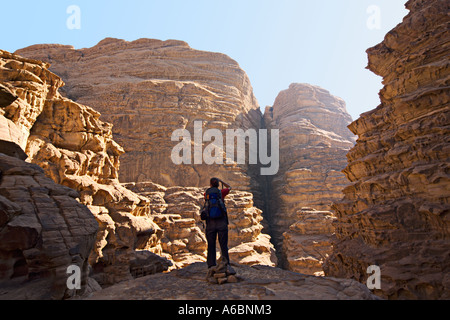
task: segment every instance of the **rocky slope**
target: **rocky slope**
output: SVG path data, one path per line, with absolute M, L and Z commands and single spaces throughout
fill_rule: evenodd
M 36 165 L 24 162 L 23 160 L 8 156 L 0 152 L 0 299 L 62 299 L 84 294 L 90 286 L 88 258 L 95 242 L 98 224 L 88 208 L 77 201 L 78 194 L 70 188 L 55 184 L 52 180 L 45 176 L 44 171 Z M 68 288 L 66 284 L 68 277 L 67 271 L 70 266 L 77 266 L 80 271 L 80 285 L 79 290 Z
M 240 190 L 257 190 L 258 180 L 252 180 L 252 171 L 257 169 L 234 163 L 221 165 L 194 164 L 193 156 L 191 164 L 175 165 L 171 159 L 171 151 L 178 142 L 171 141 L 171 134 L 178 129 L 189 129 L 194 142 L 194 121 L 202 121 L 204 129 L 238 129 L 260 128 L 262 117 L 248 77 L 235 61 L 222 54 L 194 50 L 182 41 L 142 39 L 131 42 L 109 38 L 102 41 L 92 48 L 77 50 L 70 46 L 54 45 L 37 45 L 18 50 L 18 54 L 51 63 L 51 70 L 62 77 L 66 84 L 64 91 L 65 95 L 75 101 L 90 106 L 102 114 L 102 119 L 113 124 L 114 139 L 127 151 L 121 158 L 121 169 L 119 174 L 121 182 L 141 182 L 150 181 L 166 186 L 204 187 L 212 176 L 218 176 Z
M 369 69 L 383 78 L 384 88 L 380 91 L 381 106 L 363 115 L 349 127 L 359 138 L 356 145 L 348 154 L 348 165 L 344 172 L 352 184 L 344 189 L 345 198 L 334 205 L 338 219 L 336 223 L 337 241 L 332 255 L 326 264 L 326 275 L 353 278 L 363 282 L 367 279 L 366 269 L 370 265 L 378 265 L 381 269 L 381 289 L 376 294 L 393 299 L 450 299 L 450 228 L 449 217 L 450 181 L 449 170 L 450 138 L 449 78 L 450 22 L 448 16 L 450 5 L 449 1 L 431 0 L 410 0 L 406 5 L 410 12 L 399 25 L 387 34 L 383 42 L 368 50 Z
M 327 91 L 319 87 L 305 84 L 292 84 L 289 88 L 278 95 L 272 108 L 267 108 L 264 117 L 266 125 L 269 129 L 280 129 L 280 171 L 268 181 L 269 188 L 268 217 L 272 235 L 278 251 L 284 255 L 289 252 L 296 250 L 294 246 L 304 246 L 294 241 L 295 237 L 283 238 L 283 233 L 288 231 L 293 232 L 296 228 L 289 228 L 299 220 L 297 214 L 303 207 L 309 207 L 318 211 L 329 210 L 333 201 L 342 198 L 341 189 L 348 184 L 341 170 L 345 167 L 346 159 L 345 155 L 353 145 L 355 138 L 346 126 L 351 123 L 351 116 L 346 112 L 344 100 L 333 96 Z M 298 271 L 306 272 L 305 268 L 296 269 L 293 257 L 281 256 L 282 266 Z M 318 259 L 307 254 L 303 257 L 297 255 L 296 259 Z M 317 220 L 318 225 L 327 223 L 327 213 L 323 221 Z M 303 252 L 313 252 L 315 248 L 309 248 Z M 313 269 L 311 274 L 319 270 Z M 282 250 L 284 240 L 284 250 Z
M 378 299 L 365 286 L 353 280 L 345 279 L 326 278 L 303 275 L 267 266 L 258 266 L 232 265 L 236 269 L 239 282 L 235 283 L 228 283 L 221 285 L 208 283 L 205 279 L 206 269 L 206 263 L 195 263 L 183 269 L 174 271 L 169 273 L 153 275 L 130 281 L 124 282 L 96 293 L 88 299 L 95 300 L 150 300 L 154 299 L 173 300 L 371 300 Z

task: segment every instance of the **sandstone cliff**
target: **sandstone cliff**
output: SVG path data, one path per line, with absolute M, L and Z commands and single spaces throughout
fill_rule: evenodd
M 2 51 L 1 61 L 2 101 L 1 118 L 2 128 L 0 139 L 9 146 L 1 145 L 2 152 L 19 153 L 44 169 L 47 176 L 57 183 L 78 191 L 79 201 L 89 208 L 97 220 L 99 229 L 89 261 L 92 267 L 92 275 L 101 285 L 110 285 L 117 282 L 166 270 L 170 267 L 178 268 L 197 261 L 204 261 L 206 256 L 206 240 L 200 223 L 199 210 L 202 203 L 204 189 L 189 187 L 165 187 L 149 182 L 123 185 L 119 183 L 119 158 L 125 152 L 113 139 L 111 124 L 101 121 L 99 113 L 91 108 L 72 101 L 60 95 L 59 89 L 64 84 L 60 78 L 49 71 L 46 63 L 25 58 Z M 250 265 L 259 264 L 276 265 L 276 259 L 270 237 L 261 233 L 262 212 L 254 206 L 252 193 L 237 191 L 228 196 L 227 203 L 230 219 L 230 256 L 234 261 Z M 18 144 L 28 153 L 24 154 Z
M 313 274 L 317 276 L 324 276 L 323 264 L 332 251 L 332 244 L 334 237 L 334 228 L 332 224 L 336 218 L 332 212 L 328 211 L 319 211 L 309 208 L 303 208 L 297 212 L 297 222 L 290 226 L 288 231 L 283 234 L 283 239 L 282 252 L 286 260 L 285 265 L 289 270 L 305 274 Z
M 306 252 L 315 252 L 313 247 L 303 249 L 305 256 L 298 256 L 297 246 L 304 247 L 306 242 L 300 243 L 293 240 L 300 240 L 292 234 L 297 229 L 293 226 L 298 220 L 298 213 L 304 206 L 321 211 L 328 211 L 333 201 L 340 199 L 342 195 L 341 190 L 348 184 L 341 170 L 345 167 L 346 159 L 345 155 L 354 143 L 354 137 L 347 127 L 351 120 L 351 116 L 346 112 L 344 100 L 331 95 L 328 91 L 315 86 L 304 84 L 292 84 L 289 89 L 281 92 L 276 99 L 273 108 L 267 108 L 264 117 L 266 125 L 269 129 L 280 129 L 280 171 L 268 181 L 269 189 L 268 220 L 274 241 L 281 258 L 282 266 L 296 271 L 307 272 L 307 268 L 300 267 L 300 261 L 315 260 L 321 265 L 324 258 L 318 254 L 312 256 Z M 318 226 L 327 224 L 329 213 L 323 216 L 324 220 L 314 219 Z M 327 238 L 333 233 L 331 229 L 325 227 L 323 235 Z M 321 272 L 316 268 L 311 268 L 310 273 Z M 290 230 L 291 234 L 283 238 L 283 233 Z M 287 256 L 296 251 L 295 258 Z M 310 224 L 311 230 L 317 229 Z
M 133 193 L 119 184 L 118 177 L 119 157 L 124 151 L 112 138 L 111 125 L 99 120 L 100 114 L 92 109 L 63 97 L 59 94 L 59 89 L 64 83 L 60 78 L 48 70 L 48 64 L 38 61 L 21 57 L 4 51 L 0 51 L 0 79 L 2 86 L 2 96 L 11 97 L 8 102 L 3 104 L 0 113 L 2 127 L 0 139 L 16 144 L 26 150 L 29 161 L 39 165 L 54 182 L 71 188 L 79 192 L 79 200 L 88 207 L 98 220 L 99 228 L 94 248 L 89 260 L 94 269 L 94 277 L 101 283 L 109 284 L 131 278 L 133 271 L 130 265 L 136 260 L 147 262 L 150 272 L 161 271 L 168 268 L 167 260 L 157 257 L 148 250 L 158 244 L 162 230 L 151 220 L 148 200 Z
M 89 105 L 101 113 L 104 119 L 114 124 L 113 129 L 114 138 L 126 151 L 121 157 L 121 168 L 119 175 L 121 182 L 151 182 L 168 187 L 202 187 L 208 184 L 210 176 L 218 176 L 230 183 L 236 189 L 253 193 L 255 206 L 263 210 L 266 218 L 264 232 L 270 232 L 281 254 L 283 235 L 296 220 L 297 211 L 304 207 L 309 207 L 319 210 L 329 210 L 331 202 L 341 197 L 341 189 L 348 183 L 341 171 L 345 166 L 345 154 L 353 144 L 354 138 L 346 126 L 351 122 L 343 101 L 320 88 L 308 85 L 294 84 L 287 90 L 280 93 L 272 108 L 267 108 L 263 119 L 253 94 L 249 79 L 236 62 L 222 54 L 193 50 L 185 42 L 142 39 L 131 42 L 115 39 L 105 39 L 92 48 L 77 50 L 70 46 L 52 45 L 37 45 L 18 50 L 20 54 L 50 62 L 52 71 L 60 75 L 66 83 L 64 94 L 77 102 Z M 276 177 L 260 177 L 259 165 L 239 165 L 235 163 L 222 165 L 195 164 L 189 165 L 174 165 L 171 159 L 171 152 L 176 143 L 171 141 L 172 131 L 187 128 L 193 137 L 193 122 L 200 119 L 205 129 L 217 128 L 223 132 L 227 129 L 256 129 L 263 128 L 280 130 L 280 169 Z
M 262 116 L 248 77 L 235 61 L 222 54 L 194 50 L 183 41 L 142 39 L 131 42 L 109 38 L 102 41 L 92 48 L 77 50 L 70 46 L 52 45 L 36 45 L 16 51 L 21 55 L 38 59 L 51 63 L 51 70 L 62 77 L 66 84 L 64 91 L 65 95 L 75 101 L 90 106 L 102 114 L 102 119 L 113 124 L 114 139 L 126 150 L 121 157 L 121 168 L 119 176 L 121 182 L 141 182 L 150 181 L 165 186 L 204 187 L 212 176 L 218 176 L 240 190 L 257 190 L 259 183 L 252 171 L 257 169 L 235 163 L 222 165 L 193 164 L 174 165 L 171 159 L 171 151 L 177 143 L 171 141 L 171 134 L 178 129 L 188 129 L 193 137 L 194 121 L 202 121 L 204 129 L 237 129 L 260 128 Z
M 449 169 L 450 139 L 449 49 L 450 40 L 449 1 L 431 0 L 410 0 L 406 5 L 410 12 L 399 25 L 388 33 L 382 43 L 368 50 L 369 69 L 383 78 L 384 88 L 380 91 L 381 106 L 363 115 L 349 127 L 359 138 L 356 145 L 348 154 L 348 165 L 344 172 L 352 184 L 344 189 L 345 198 L 334 205 L 337 215 L 336 232 L 338 240 L 335 245 L 333 254 L 326 264 L 326 275 L 353 278 L 363 282 L 367 279 L 366 268 L 371 265 L 378 265 L 381 269 L 381 288 L 377 294 L 394 299 L 450 299 L 450 229 L 449 216 L 450 182 Z

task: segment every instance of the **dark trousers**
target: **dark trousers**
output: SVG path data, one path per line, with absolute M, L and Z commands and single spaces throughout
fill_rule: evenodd
M 230 262 L 228 251 L 228 223 L 226 218 L 220 218 L 218 219 L 208 219 L 206 227 L 206 236 L 208 244 L 207 262 L 208 268 L 216 265 L 216 241 L 218 237 L 222 258 L 227 259 L 228 263 Z

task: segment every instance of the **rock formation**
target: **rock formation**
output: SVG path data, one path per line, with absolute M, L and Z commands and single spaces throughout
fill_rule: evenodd
M 126 151 L 121 157 L 120 181 L 124 183 L 151 182 L 168 187 L 201 187 L 207 185 L 211 176 L 219 176 L 238 190 L 253 192 L 255 206 L 264 210 L 266 233 L 270 231 L 279 252 L 282 248 L 283 235 L 296 220 L 296 212 L 305 206 L 320 210 L 329 210 L 332 202 L 342 196 L 341 189 L 348 183 L 341 171 L 345 166 L 345 155 L 355 141 L 347 126 L 352 121 L 345 109 L 345 103 L 321 88 L 308 85 L 294 84 L 287 90 L 280 93 L 272 108 L 267 108 L 263 119 L 253 93 L 248 77 L 235 61 L 222 54 L 193 50 L 185 42 L 142 39 L 131 42 L 107 38 L 92 48 L 77 50 L 70 46 L 54 45 L 37 45 L 18 50 L 17 53 L 51 63 L 51 70 L 61 76 L 65 83 L 64 94 L 78 103 L 89 105 L 102 114 L 103 119 L 114 124 L 113 129 L 114 138 Z M 263 128 L 280 130 L 280 170 L 275 177 L 262 177 L 259 171 L 260 165 L 238 165 L 234 163 L 221 165 L 193 164 L 175 165 L 171 159 L 172 150 L 178 142 L 171 141 L 171 134 L 178 129 L 188 129 L 193 139 L 194 121 L 202 121 L 204 130 L 215 128 L 224 133 L 226 129 L 256 129 Z M 164 252 L 174 252 L 164 244 Z M 158 221 L 167 226 L 167 220 Z
M 298 228 L 298 211 L 305 207 L 321 211 L 328 211 L 333 201 L 342 198 L 341 190 L 348 183 L 341 171 L 345 166 L 346 154 L 353 145 L 355 138 L 347 128 L 352 119 L 346 111 L 345 104 L 342 99 L 332 96 L 328 91 L 315 86 L 304 84 L 292 84 L 289 89 L 281 92 L 276 99 L 273 107 L 267 108 L 264 117 L 266 125 L 269 129 L 280 129 L 280 171 L 268 181 L 270 190 L 269 195 L 267 219 L 269 223 L 272 236 L 283 267 L 298 271 L 307 272 L 304 267 L 299 268 L 295 267 L 294 258 L 284 256 L 299 250 L 295 246 L 305 246 L 305 242 L 299 243 L 293 240 L 300 240 L 291 233 Z M 312 257 L 306 253 L 316 251 L 314 247 L 301 249 L 307 256 L 296 256 L 297 261 L 310 259 L 317 260 L 318 256 Z M 310 220 L 318 222 L 317 228 L 310 223 L 311 232 L 315 232 L 321 224 L 327 225 L 330 213 L 323 215 L 324 220 L 316 219 Z M 291 234 L 283 238 L 283 233 L 290 230 Z M 310 273 L 320 272 L 317 268 L 313 268 Z M 331 236 L 331 230 L 327 229 L 330 233 L 326 237 Z M 305 230 L 303 234 L 310 233 Z
M 32 162 L 42 167 L 50 178 L 57 183 L 71 188 L 79 192 L 79 200 L 89 208 L 98 221 L 99 229 L 92 253 L 89 258 L 93 271 L 93 278 L 103 285 L 110 285 L 117 282 L 166 270 L 170 267 L 178 268 L 197 261 L 204 261 L 206 254 L 206 240 L 201 227 L 199 213 L 204 189 L 189 187 L 165 187 L 149 182 L 123 185 L 119 183 L 119 157 L 123 155 L 123 149 L 113 140 L 111 124 L 100 121 L 100 113 L 60 95 L 59 88 L 64 84 L 59 77 L 48 71 L 48 64 L 39 61 L 28 59 L 2 51 L 1 61 L 3 114 L 0 119 L 2 125 L 1 138 L 16 147 L 18 143 L 26 151 L 27 155 L 19 148 L 11 147 L 10 153 L 22 152 Z M 253 196 L 250 192 L 236 191 L 229 195 L 227 202 L 230 220 L 230 257 L 236 261 L 250 265 L 259 264 L 276 265 L 276 259 L 269 235 L 261 234 L 262 211 L 253 206 Z
M 323 264 L 326 259 L 332 252 L 332 242 L 334 238 L 334 228 L 332 224 L 336 218 L 332 212 L 328 211 L 319 211 L 309 208 L 303 208 L 297 212 L 297 222 L 290 226 L 288 231 L 283 234 L 283 242 L 282 253 L 286 259 L 285 266 L 288 270 L 305 274 L 313 274 L 317 276 L 324 276 Z
M 343 101 L 321 88 L 303 84 L 293 84 L 279 95 L 262 117 L 248 78 L 236 62 L 223 54 L 193 50 L 185 42 L 142 39 L 131 42 L 107 38 L 91 48 L 77 50 L 70 46 L 54 45 L 36 45 L 17 51 L 30 59 L 0 50 L 0 297 L 65 298 L 78 294 L 65 285 L 67 265 L 75 264 L 82 269 L 82 293 L 97 281 L 104 285 L 127 281 L 97 294 L 93 298 L 250 299 L 341 298 L 369 299 L 373 297 L 363 285 L 351 280 L 305 276 L 258 264 L 274 265 L 276 260 L 269 236 L 262 233 L 262 207 L 283 268 L 305 273 L 350 278 L 366 283 L 368 265 L 381 267 L 381 289 L 375 292 L 380 296 L 393 299 L 450 299 L 449 142 L 449 0 L 409 0 L 406 5 L 410 12 L 401 24 L 387 34 L 382 43 L 368 50 L 370 70 L 383 77 L 384 88 L 380 92 L 381 105 L 352 123 Z M 259 165 L 228 163 L 223 165 L 193 164 L 175 165 L 171 159 L 172 148 L 179 142 L 170 139 L 176 129 L 186 129 L 194 136 L 194 121 L 200 121 L 205 129 L 280 129 L 280 170 L 275 177 L 258 177 Z M 230 255 L 241 277 L 238 284 L 229 283 L 212 291 L 203 277 L 206 243 L 199 217 L 203 188 L 211 176 L 219 176 L 238 189 L 227 197 L 230 220 Z M 167 274 L 151 275 L 170 268 L 183 268 Z M 92 279 L 88 277 L 88 265 L 92 266 Z M 360 136 L 355 147 L 353 133 Z M 188 145 L 193 148 L 200 142 L 194 141 Z M 123 164 L 119 172 L 119 156 Z
M 77 201 L 78 194 L 70 188 L 55 184 L 52 180 L 45 176 L 44 171 L 38 166 L 4 154 L 0 152 L 0 299 L 61 299 L 87 294 L 92 282 L 88 277 L 89 271 L 88 259 L 95 242 L 98 225 L 94 217 L 86 206 Z M 67 285 L 68 275 L 67 271 L 70 266 L 77 266 L 80 271 L 80 289 L 70 289 Z
M 185 42 L 172 40 L 166 41 L 143 39 L 130 42 L 109 38 L 102 41 L 92 48 L 77 50 L 70 46 L 52 45 L 37 45 L 18 50 L 18 54 L 51 63 L 51 70 L 62 77 L 66 84 L 64 91 L 66 96 L 79 103 L 91 106 L 102 114 L 102 119 L 113 124 L 114 139 L 126 150 L 121 157 L 120 181 L 125 183 L 150 181 L 165 186 L 201 187 L 208 184 L 211 176 L 219 176 L 237 189 L 249 191 L 258 189 L 259 182 L 252 173 L 254 166 L 232 164 L 218 165 L 194 164 L 193 156 L 190 164 L 175 165 L 171 159 L 171 152 L 178 142 L 171 141 L 171 134 L 178 129 L 188 129 L 193 137 L 194 121 L 202 121 L 204 129 L 219 129 L 225 134 L 225 129 L 260 129 L 262 117 L 248 77 L 235 61 L 223 54 L 192 50 Z
M 205 263 L 195 263 L 183 269 L 173 271 L 169 273 L 157 274 L 121 283 L 93 294 L 90 300 L 150 300 L 154 299 L 173 300 L 374 300 L 378 298 L 370 292 L 367 287 L 353 280 L 345 279 L 325 278 L 305 275 L 267 266 L 258 266 L 232 265 L 237 273 L 238 283 L 226 283 L 221 285 L 211 284 L 205 281 L 206 267 Z
M 100 114 L 92 109 L 62 97 L 58 90 L 64 83 L 60 78 L 48 70 L 48 64 L 35 60 L 25 58 L 0 50 L 0 75 L 2 101 L 6 101 L 0 110 L 0 120 L 2 127 L 0 138 L 23 148 L 29 157 L 28 161 L 38 164 L 53 181 L 78 191 L 80 202 L 87 206 L 98 220 L 99 230 L 93 252 L 88 260 L 94 269 L 94 278 L 102 284 L 110 284 L 131 278 L 134 271 L 130 267 L 134 260 L 146 261 L 149 272 L 162 271 L 168 268 L 168 262 L 164 259 L 160 259 L 147 249 L 157 245 L 162 232 L 149 216 L 150 212 L 148 200 L 133 193 L 119 184 L 118 177 L 119 157 L 124 151 L 112 138 L 111 125 L 99 120 Z
M 348 164 L 344 172 L 352 184 L 344 189 L 345 198 L 333 205 L 337 213 L 336 232 L 337 238 L 332 255 L 326 263 L 325 269 L 327 275 L 352 278 L 365 283 L 367 277 L 366 268 L 371 265 L 379 265 L 381 272 L 381 289 L 376 293 L 389 299 L 450 299 L 450 208 L 449 169 L 450 139 L 449 49 L 450 40 L 449 1 L 431 0 L 409 0 L 406 5 L 410 12 L 399 25 L 389 32 L 382 43 L 368 50 L 369 69 L 383 78 L 384 87 L 380 93 L 381 105 L 363 115 L 349 126 L 352 132 L 359 136 L 356 145 L 348 154 Z
M 190 187 L 166 187 L 149 182 L 124 184 L 125 186 L 134 192 L 149 199 L 153 219 L 164 231 L 161 241 L 161 249 L 158 254 L 165 256 L 174 262 L 174 267 L 181 268 L 193 263 L 206 261 L 207 245 L 203 223 L 200 218 L 200 209 L 204 203 L 204 195 L 205 189 Z M 253 206 L 253 197 L 251 193 L 233 190 L 225 199 L 229 220 L 229 254 L 232 261 L 242 264 L 249 265 L 262 264 L 275 267 L 277 261 L 274 248 L 268 235 L 261 233 L 262 211 Z M 218 248 L 218 258 L 220 252 Z

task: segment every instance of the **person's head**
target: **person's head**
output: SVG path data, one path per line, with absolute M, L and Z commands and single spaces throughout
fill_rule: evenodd
M 219 186 L 219 179 L 217 178 L 211 178 L 210 181 L 210 186 L 213 187 L 218 188 Z

